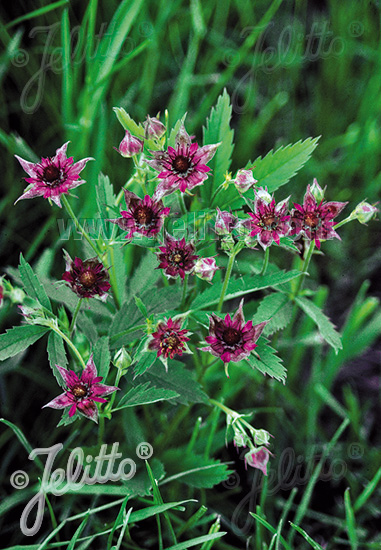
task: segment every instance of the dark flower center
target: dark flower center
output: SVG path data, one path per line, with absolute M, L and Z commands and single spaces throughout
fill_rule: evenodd
M 79 276 L 79 280 L 82 285 L 87 288 L 88 288 L 92 287 L 96 282 L 97 278 L 96 274 L 89 270 L 86 270 Z
M 168 348 L 172 349 L 177 347 L 179 343 L 179 340 L 176 334 L 175 333 L 171 333 L 171 335 L 164 340 L 164 342 Z
M 307 226 L 313 229 L 317 227 L 319 225 L 320 221 L 319 216 L 313 212 L 307 212 L 304 217 L 304 221 Z
M 181 264 L 185 261 L 184 260 L 183 254 L 178 251 L 176 251 L 170 255 L 170 262 L 173 266 L 174 263 L 176 265 Z
M 57 185 L 59 184 L 60 176 L 60 169 L 56 166 L 52 164 L 50 164 L 44 168 L 43 175 L 44 182 L 51 186 Z
M 71 390 L 71 391 L 76 398 L 81 398 L 86 396 L 88 392 L 87 388 L 85 385 L 81 384 L 76 384 Z
M 136 209 L 134 216 L 138 223 L 142 225 L 146 225 L 150 224 L 153 218 L 153 213 L 151 209 L 149 207 L 145 206 L 141 206 Z
M 230 328 L 225 329 L 222 336 L 224 341 L 229 345 L 231 346 L 239 343 L 241 336 L 239 331 L 233 328 L 229 327 Z
M 178 155 L 173 161 L 173 166 L 176 171 L 182 173 L 186 173 L 190 166 L 189 158 L 182 156 L 184 155 Z
M 276 227 L 278 222 L 278 218 L 273 215 L 270 214 L 270 215 L 263 217 L 263 222 L 266 227 L 270 228 L 274 228 Z

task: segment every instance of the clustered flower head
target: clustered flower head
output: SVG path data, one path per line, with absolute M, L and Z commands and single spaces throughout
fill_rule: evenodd
M 169 356 L 172 360 L 176 354 L 180 356 L 185 352 L 190 353 L 186 343 L 190 339 L 185 335 L 188 333 L 187 329 L 181 329 L 182 322 L 181 319 L 174 320 L 170 319 L 158 323 L 156 330 L 152 335 L 152 339 L 147 346 L 151 350 L 157 350 L 157 357 L 163 357 L 165 361 Z M 165 362 L 166 368 L 167 368 L 166 360 Z
M 102 264 L 96 257 L 82 261 L 80 258 L 75 257 L 74 262 L 67 253 L 65 253 L 66 261 L 66 270 L 62 276 L 62 279 L 67 282 L 73 291 L 81 298 L 89 298 L 97 295 L 104 302 L 107 298 L 107 293 L 111 286 L 109 282 L 109 274 Z
M 195 265 L 195 260 L 197 260 L 198 256 L 194 254 L 195 250 L 195 245 L 191 242 L 186 243 L 185 238 L 177 240 L 166 232 L 164 239 L 164 245 L 159 247 L 160 252 L 156 254 L 160 263 L 157 269 L 163 269 L 165 274 L 169 278 L 175 278 L 179 276 L 184 279 L 186 274 L 193 272 Z
M 310 241 L 315 241 L 317 248 L 320 248 L 321 240 L 326 240 L 336 238 L 341 240 L 334 228 L 335 223 L 333 220 L 343 209 L 348 202 L 327 202 L 322 200 L 318 203 L 311 191 L 311 186 L 307 185 L 307 190 L 304 196 L 304 200 L 302 205 L 294 203 L 295 208 L 291 213 L 291 228 L 290 235 L 297 235 L 303 236 Z M 315 181 L 315 188 L 318 181 Z
M 250 230 L 250 236 L 256 236 L 260 245 L 265 249 L 275 241 L 279 246 L 280 242 L 280 237 L 286 236 L 290 230 L 289 220 L 290 216 L 286 214 L 288 210 L 288 205 L 289 197 L 276 205 L 274 197 L 269 203 L 257 194 L 254 205 L 254 213 L 249 213 L 251 219 L 244 223 Z
M 112 219 L 106 220 L 119 226 L 123 231 L 127 231 L 126 239 L 131 239 L 135 233 L 141 234 L 148 237 L 155 237 L 160 231 L 163 225 L 164 219 L 170 212 L 170 207 L 164 207 L 162 200 L 155 200 L 148 195 L 145 195 L 144 199 L 139 198 L 137 195 L 127 190 L 124 190 L 126 205 L 127 210 L 121 212 L 122 217 L 117 219 Z
M 213 157 L 219 144 L 206 145 L 201 147 L 196 143 L 192 143 L 192 137 L 187 133 L 183 124 L 182 124 L 175 138 L 175 147 L 168 146 L 167 151 L 152 151 L 153 159 L 145 161 L 155 169 L 159 171 L 158 178 L 160 181 L 155 192 L 155 196 L 159 198 L 170 194 L 179 189 L 182 193 L 202 184 L 207 179 L 210 169 L 207 164 Z
M 120 153 L 122 157 L 126 158 L 130 158 L 142 152 L 144 146 L 144 142 L 134 136 L 127 130 L 125 132 L 125 136 L 120 143 L 119 148 L 113 148 Z
M 56 365 L 65 383 L 66 387 L 65 391 L 47 404 L 42 408 L 49 407 L 56 409 L 62 409 L 70 406 L 69 417 L 71 417 L 78 411 L 85 416 L 93 421 L 97 422 L 98 418 L 98 410 L 96 403 L 104 403 L 108 401 L 104 397 L 119 389 L 114 386 L 108 386 L 100 383 L 104 377 L 97 377 L 97 370 L 93 360 L 93 355 L 92 353 L 80 378 L 74 371 L 66 369 L 58 365 Z
M 268 321 L 265 321 L 257 325 L 253 325 L 252 321 L 245 322 L 243 311 L 243 299 L 242 299 L 237 310 L 232 319 L 228 313 L 223 320 L 213 313 L 209 318 L 209 335 L 204 340 L 210 345 L 201 349 L 209 352 L 223 361 L 225 365 L 225 371 L 228 377 L 227 367 L 230 362 L 238 362 L 249 356 L 251 352 L 257 347 L 256 343 Z
M 79 174 L 84 168 L 89 160 L 95 160 L 89 156 L 73 164 L 73 157 L 67 158 L 66 152 L 69 142 L 67 142 L 56 150 L 56 154 L 54 157 L 42 158 L 39 163 L 35 163 L 29 162 L 16 155 L 15 156 L 25 171 L 30 176 L 24 180 L 31 185 L 25 189 L 23 194 L 16 200 L 15 204 L 20 200 L 41 196 L 46 199 L 51 199 L 57 206 L 61 207 L 60 195 L 67 194 L 71 190 L 86 182 L 83 180 L 79 179 Z

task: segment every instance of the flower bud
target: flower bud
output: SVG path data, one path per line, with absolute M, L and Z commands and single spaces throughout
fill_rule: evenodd
M 121 142 L 118 149 L 114 147 L 114 149 L 120 153 L 124 158 L 129 158 L 141 152 L 143 149 L 144 142 L 141 140 L 135 137 L 127 130 L 126 131 L 125 136 Z
M 364 201 L 358 204 L 354 211 L 352 212 L 351 217 L 356 218 L 361 224 L 365 224 L 371 220 L 375 216 L 378 211 L 377 208 Z
M 217 213 L 215 225 L 215 232 L 219 235 L 226 235 L 231 233 L 237 226 L 238 218 L 232 214 L 226 211 L 221 211 L 217 206 Z
M 267 188 L 268 187 L 264 188 L 260 187 L 261 188 L 256 189 L 255 193 L 256 197 L 262 200 L 268 204 L 271 203 L 272 199 L 272 196 L 268 193 Z
M 254 440 L 255 444 L 260 445 L 269 445 L 270 439 L 270 433 L 263 429 L 258 429 L 260 430 L 256 430 L 254 436 Z
M 132 363 L 132 359 L 130 355 L 125 349 L 123 346 L 121 349 L 116 352 L 114 358 L 113 363 L 117 369 L 121 371 L 122 373 L 126 371 L 131 364 Z
M 314 178 L 312 186 L 310 187 L 310 191 L 313 196 L 318 204 L 324 199 L 324 191 L 320 186 L 316 178 Z
M 252 171 L 248 170 L 240 169 L 237 173 L 235 180 L 233 182 L 236 188 L 240 193 L 244 193 L 250 189 L 250 188 L 254 187 L 258 180 L 254 179 Z
M 194 272 L 199 278 L 206 281 L 211 282 L 214 276 L 216 271 L 219 269 L 213 256 L 208 258 L 201 258 L 197 261 L 195 265 Z
M 145 131 L 145 135 L 146 139 L 149 138 L 159 139 L 165 134 L 166 130 L 165 126 L 158 118 L 154 117 L 151 118 L 148 114 L 147 119 L 143 124 Z
M 252 467 L 256 468 L 262 471 L 265 476 L 267 476 L 267 465 L 270 455 L 270 453 L 266 447 L 259 447 L 255 449 L 248 452 L 245 456 L 245 463 Z

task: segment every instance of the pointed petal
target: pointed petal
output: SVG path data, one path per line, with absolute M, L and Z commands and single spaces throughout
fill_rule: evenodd
M 42 407 L 42 408 L 49 407 L 55 409 L 61 409 L 72 405 L 72 400 L 68 397 L 66 393 L 63 393 L 58 396 Z
M 91 384 L 94 378 L 97 377 L 97 370 L 93 360 L 93 354 L 91 354 L 85 368 L 82 373 L 81 380 L 81 382 Z

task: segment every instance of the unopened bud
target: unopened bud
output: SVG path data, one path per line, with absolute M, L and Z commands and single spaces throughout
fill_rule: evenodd
M 198 259 L 195 265 L 194 272 L 199 278 L 206 281 L 211 282 L 216 272 L 219 268 L 216 264 L 215 258 L 211 257 L 207 258 L 202 258 Z
M 312 186 L 310 187 L 310 191 L 313 196 L 318 204 L 324 199 L 324 191 L 320 186 L 316 178 L 314 178 Z
M 254 179 L 252 171 L 248 170 L 240 169 L 237 173 L 235 180 L 233 182 L 236 188 L 240 193 L 244 193 L 250 189 L 254 187 L 258 180 Z
M 364 201 L 360 202 L 350 216 L 352 216 L 358 220 L 361 224 L 365 224 L 375 217 L 375 216 L 378 211 L 376 207 Z
M 145 131 L 145 137 L 148 138 L 160 139 L 164 135 L 166 131 L 166 127 L 158 118 L 154 117 L 151 118 L 148 114 L 147 119 L 143 124 Z
M 129 158 L 138 154 L 143 150 L 143 145 L 144 145 L 143 141 L 135 137 L 127 130 L 125 136 L 121 142 L 118 149 L 114 148 L 117 151 L 125 158 Z

